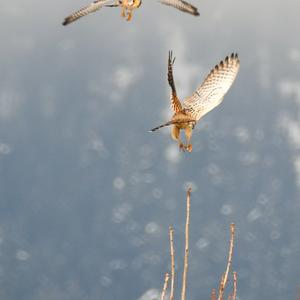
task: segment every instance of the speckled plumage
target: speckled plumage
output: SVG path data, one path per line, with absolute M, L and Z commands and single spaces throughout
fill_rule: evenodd
M 187 113 L 191 116 L 198 121 L 200 118 L 217 106 L 222 102 L 224 96 L 227 92 L 235 79 L 239 69 L 240 62 L 237 54 L 232 53 L 231 56 L 228 56 L 211 70 L 211 71 L 204 81 L 194 93 L 193 95 L 185 99 L 183 103 Z
M 80 18 L 90 14 L 97 11 L 103 7 L 121 7 L 121 16 L 125 18 L 129 22 L 131 19 L 133 10 L 138 8 L 142 5 L 142 0 L 96 0 L 73 13 L 64 19 L 62 24 L 65 26 L 79 19 Z M 182 0 L 160 0 L 159 2 L 166 5 L 171 6 L 181 11 L 186 12 L 195 16 L 200 15 L 196 7 Z
M 171 88 L 171 107 L 174 111 L 174 115 L 170 121 L 151 130 L 152 131 L 156 131 L 156 130 L 166 126 L 173 125 L 171 136 L 174 140 L 178 141 L 180 149 L 183 150 L 192 151 L 192 146 L 190 142 L 192 131 L 197 121 L 199 121 L 203 116 L 221 103 L 225 95 L 231 86 L 237 75 L 240 66 L 240 62 L 237 54 L 232 53 L 231 56 L 228 56 L 211 70 L 209 74 L 193 94 L 193 95 L 185 99 L 181 105 L 181 103 L 177 96 L 176 90 L 173 77 L 173 67 L 175 59 L 172 56 L 172 52 L 169 52 L 168 63 L 168 81 Z M 180 135 L 180 130 L 185 129 L 187 144 L 185 145 L 181 142 Z

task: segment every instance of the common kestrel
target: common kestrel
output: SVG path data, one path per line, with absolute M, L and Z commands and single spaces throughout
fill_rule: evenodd
M 61 24 L 66 25 L 67 25 L 75 21 L 80 18 L 89 14 L 95 12 L 104 6 L 109 7 L 120 7 L 121 9 L 121 16 L 125 18 L 126 18 L 127 21 L 130 21 L 132 17 L 132 11 L 137 8 L 139 8 L 142 2 L 141 0 L 113 0 L 115 1 L 109 0 L 95 0 L 95 1 L 66 17 L 63 23 Z
M 168 60 L 168 82 L 171 88 L 171 106 L 174 112 L 172 119 L 166 123 L 152 129 L 151 132 L 155 131 L 166 126 L 173 125 L 171 135 L 174 140 L 178 141 L 180 150 L 191 152 L 192 150 L 192 145 L 190 142 L 193 130 L 196 124 L 203 116 L 221 103 L 227 91 L 228 91 L 236 77 L 239 69 L 240 62 L 237 54 L 232 53 L 231 55 L 227 57 L 212 69 L 201 85 L 196 90 L 193 95 L 185 99 L 181 105 L 181 103 L 177 96 L 176 90 L 173 77 L 173 67 L 175 59 L 172 57 L 172 53 L 170 50 Z M 180 130 L 185 129 L 186 145 L 180 140 Z
M 126 18 L 127 22 L 131 20 L 133 11 L 141 6 L 143 0 L 95 0 L 95 1 L 75 12 L 70 15 L 64 19 L 63 26 L 67 25 L 75 21 L 80 18 L 89 14 L 95 12 L 103 7 L 121 7 L 121 16 Z M 182 0 L 161 0 L 160 2 L 166 5 L 171 6 L 184 12 L 186 12 L 196 16 L 199 15 L 197 8 L 186 2 Z

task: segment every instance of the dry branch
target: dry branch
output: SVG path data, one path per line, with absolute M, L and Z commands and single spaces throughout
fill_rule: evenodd
M 163 288 L 161 295 L 161 300 L 164 300 L 168 286 L 168 282 L 170 277 L 168 272 L 167 274 L 166 272 L 165 276 Z
M 174 245 L 173 236 L 174 230 L 172 226 L 170 226 L 169 229 L 170 248 L 171 266 L 171 283 L 170 298 L 168 299 L 173 300 L 174 300 L 174 290 L 175 272 L 175 256 Z
M 211 300 L 216 300 L 217 299 L 216 296 L 216 290 L 214 289 L 212 289 L 211 298 Z
M 227 265 L 225 273 L 222 276 L 222 278 L 220 284 L 219 291 L 218 300 L 222 300 L 225 289 L 228 279 L 228 275 L 231 267 L 232 261 L 233 249 L 234 243 L 235 225 L 234 223 L 231 223 L 230 228 L 231 235 L 230 240 L 229 252 L 228 257 Z
M 185 235 L 185 245 L 184 264 L 183 277 L 182 281 L 182 285 L 181 300 L 185 300 L 186 296 L 186 286 L 187 278 L 188 262 L 189 242 L 189 237 L 190 209 L 190 195 L 192 190 L 190 187 L 187 192 L 187 197 L 186 201 L 187 203 L 186 212 L 186 216 Z
M 232 300 L 236 300 L 237 288 L 237 272 L 233 272 L 233 278 L 234 282 L 233 283 L 233 287 Z
M 190 206 L 191 188 L 189 188 L 187 192 L 186 203 L 186 212 L 185 235 L 185 242 L 184 263 L 182 281 L 181 300 L 185 300 L 186 298 L 187 273 L 188 269 L 189 242 L 189 236 L 190 214 Z M 229 247 L 227 264 L 225 272 L 222 274 L 219 286 L 218 297 L 215 289 L 212 290 L 211 296 L 211 300 L 224 300 L 224 294 L 229 274 L 231 269 L 233 253 L 235 233 L 235 226 L 233 222 L 230 226 L 230 242 Z M 168 282 L 171 277 L 170 293 L 169 300 L 174 300 L 174 293 L 175 271 L 175 262 L 174 239 L 174 230 L 171 225 L 169 228 L 170 251 L 171 265 L 171 276 L 166 272 L 164 282 L 163 289 L 161 295 L 161 300 L 164 300 L 168 287 Z M 237 290 L 237 273 L 233 271 L 233 287 L 232 291 L 229 295 L 227 300 L 236 300 Z

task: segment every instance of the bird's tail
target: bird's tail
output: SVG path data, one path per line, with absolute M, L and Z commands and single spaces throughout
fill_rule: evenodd
M 149 131 L 149 132 L 153 132 L 159 129 L 164 127 L 169 126 L 175 123 L 174 121 L 171 121 L 167 122 L 154 128 L 150 130 Z
M 175 124 L 189 123 L 192 122 L 195 126 L 196 120 L 192 119 L 182 118 L 184 119 L 178 119 L 169 121 L 165 123 L 150 130 L 148 131 L 153 132 L 161 128 Z

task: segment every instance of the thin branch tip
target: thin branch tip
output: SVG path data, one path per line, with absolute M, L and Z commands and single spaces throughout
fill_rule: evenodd
M 170 295 L 169 299 L 172 300 L 174 299 L 174 293 L 175 275 L 175 259 L 174 242 L 174 238 L 173 236 L 174 230 L 172 226 L 169 226 L 169 231 L 170 249 L 171 269 L 171 280 Z
M 185 234 L 185 245 L 184 262 L 184 266 L 182 279 L 182 283 L 181 300 L 185 300 L 186 298 L 186 290 L 187 278 L 188 264 L 189 244 L 189 234 L 190 214 L 190 199 L 191 187 L 189 187 L 187 192 L 186 203 L 186 215 Z
M 231 232 L 234 232 L 235 230 L 235 223 L 231 223 L 230 226 Z
M 168 283 L 170 276 L 168 272 L 165 274 L 165 276 L 163 288 L 161 295 L 161 300 L 164 300 L 168 286 Z

